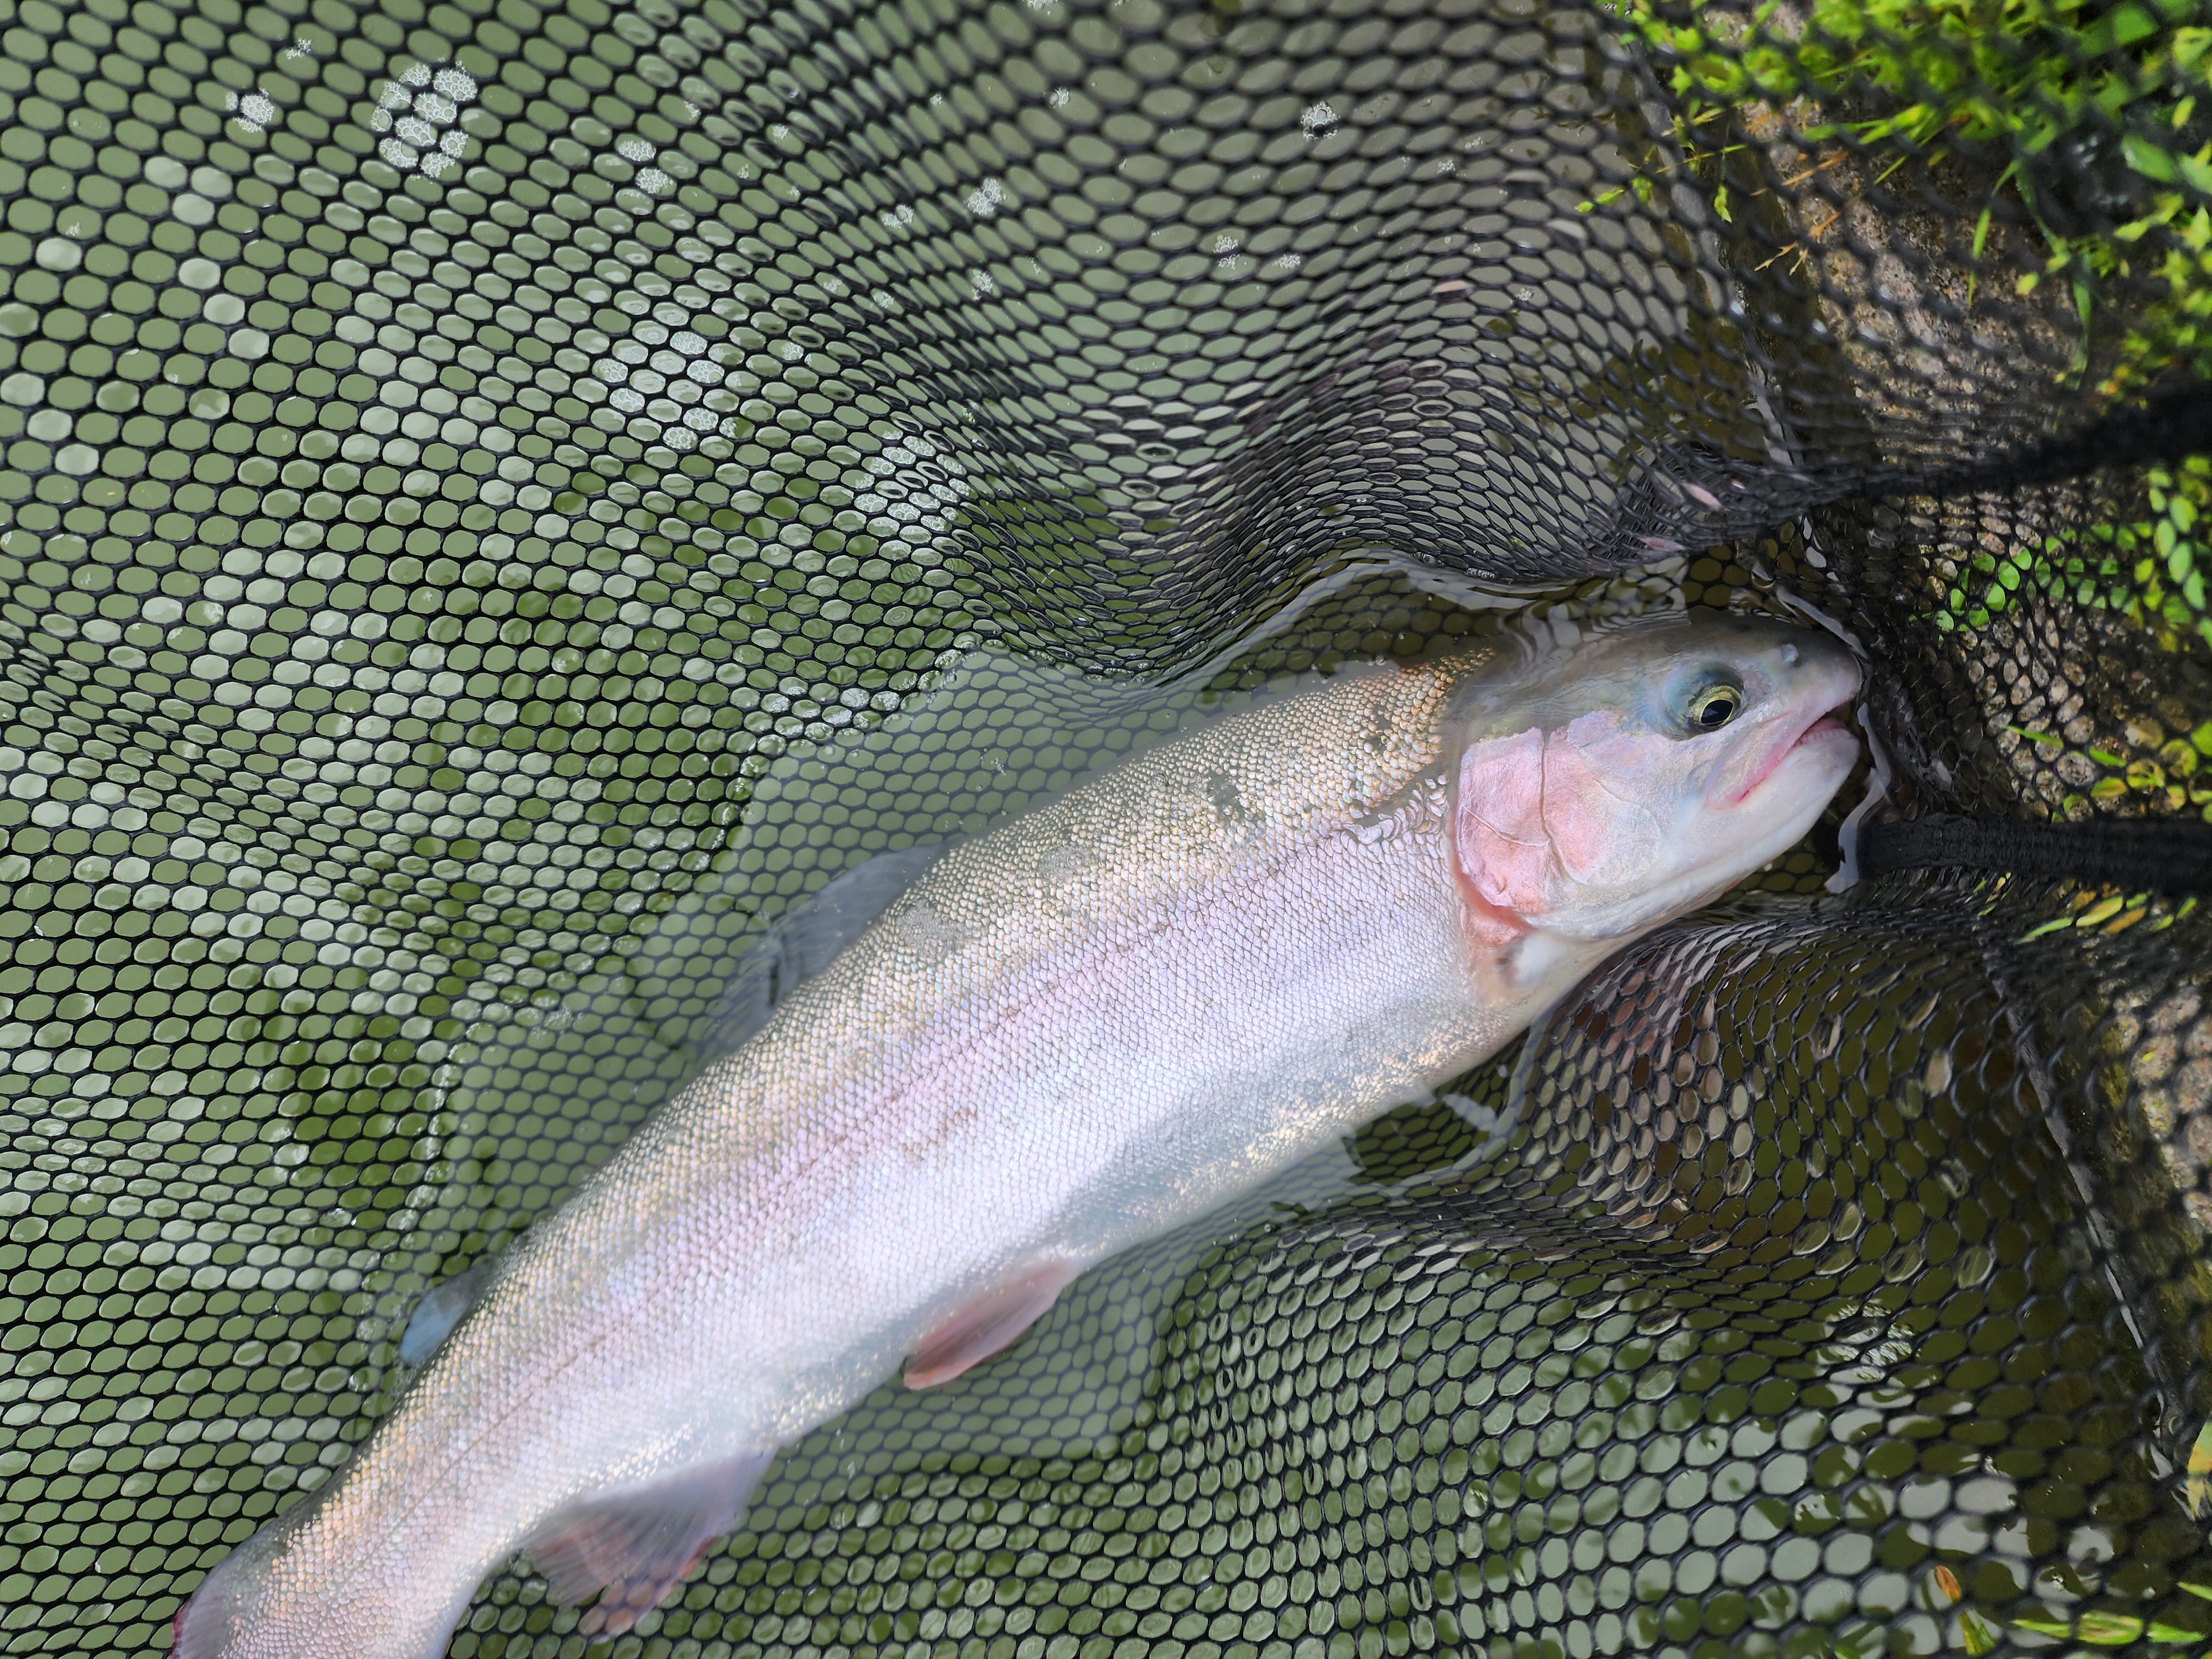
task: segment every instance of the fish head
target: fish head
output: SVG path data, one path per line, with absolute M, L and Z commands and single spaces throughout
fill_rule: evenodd
M 1858 692 L 1862 675 L 1849 650 L 1829 635 L 1769 619 L 1694 611 L 1620 626 L 1558 647 L 1532 650 L 1473 681 L 1454 707 L 1456 745 L 1450 821 L 1455 875 L 1477 927 L 1505 940 L 1534 932 L 1578 943 L 1623 942 L 1706 902 L 1793 845 L 1810 829 L 1853 768 L 1860 746 L 1839 714 Z

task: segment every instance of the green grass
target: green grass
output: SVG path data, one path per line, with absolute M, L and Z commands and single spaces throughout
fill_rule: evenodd
M 2017 204 L 2040 239 L 2040 265 L 2014 277 L 2023 293 L 2053 281 L 2068 286 L 2081 332 L 2073 363 L 2054 391 L 2094 410 L 2124 404 L 2177 379 L 2212 377 L 2212 34 L 2198 0 L 1817 0 L 1793 34 L 1777 3 L 1725 9 L 1698 0 L 1610 0 L 1625 28 L 1648 48 L 1673 99 L 1675 149 L 1729 217 L 1722 156 L 1731 112 L 1784 113 L 1808 145 L 1849 140 L 1878 177 L 1940 161 L 1965 147 L 2000 161 L 1977 225 L 1972 250 L 1979 258 L 2002 197 Z M 1934 617 L 1940 627 L 1981 628 L 2026 592 L 2127 615 L 2167 649 L 2212 645 L 2211 464 L 2201 459 L 2148 470 L 2133 507 L 1998 556 L 1978 554 L 1942 594 Z M 2107 228 L 2069 236 L 2057 227 L 2074 220 L 2043 195 L 2084 150 L 2096 150 L 2124 185 L 2130 217 Z M 2099 787 L 2121 792 L 2181 784 L 2124 777 L 2117 771 Z
M 1652 52 L 1675 101 L 1679 135 L 1694 158 L 1699 133 L 1730 106 L 1780 108 L 1802 98 L 1851 112 L 1801 131 L 1808 143 L 1848 137 L 1884 161 L 1883 173 L 1912 161 L 1934 162 L 1963 144 L 2008 157 L 1996 183 L 2024 206 L 2044 240 L 2045 265 L 2018 278 L 2024 290 L 2054 279 L 2072 288 L 2085 338 L 2075 372 L 2087 368 L 2088 327 L 2105 293 L 2126 280 L 2135 295 L 2118 344 L 2089 392 L 2102 402 L 2125 398 L 2178 369 L 2212 376 L 2212 142 L 2188 144 L 2203 129 L 2198 100 L 2212 90 L 2212 30 L 2191 0 L 1814 0 L 1807 27 L 1793 39 L 1780 28 L 1781 9 L 1770 2 L 1748 12 L 1651 0 L 1613 0 L 1617 15 Z M 2139 179 L 2136 216 L 2109 230 L 2068 238 L 2055 229 L 2037 182 L 2083 142 L 2117 149 L 2123 167 Z M 1974 246 L 1984 246 L 1992 210 L 1984 210 Z
M 2208 599 L 2207 574 L 2212 573 L 2212 459 L 2197 455 L 2174 467 L 2153 466 L 2143 474 L 2145 518 L 2087 526 L 2016 545 L 2006 557 L 1984 551 L 1974 555 L 1936 619 L 1939 626 L 1979 628 L 2012 605 L 2023 591 L 2063 598 L 2084 608 L 2114 611 L 2146 627 L 2170 650 L 2191 635 L 2212 647 L 2212 601 Z

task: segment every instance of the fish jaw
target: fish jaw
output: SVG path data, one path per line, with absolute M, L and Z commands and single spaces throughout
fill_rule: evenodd
M 1777 723 L 1765 750 L 1747 766 L 1747 781 L 1724 802 L 1727 810 L 1772 812 L 1771 801 L 1775 793 L 1808 794 L 1824 790 L 1830 795 L 1841 781 L 1856 759 L 1858 745 L 1840 715 L 1858 694 L 1862 678 L 1856 665 L 1839 652 L 1830 652 L 1811 663 L 1802 664 L 1805 683 L 1790 714 Z M 1798 770 L 1785 778 L 1783 769 L 1793 766 Z

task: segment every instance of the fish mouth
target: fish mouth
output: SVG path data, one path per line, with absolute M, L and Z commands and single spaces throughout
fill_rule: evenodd
M 1795 732 L 1786 736 L 1774 744 L 1757 774 L 1730 804 L 1741 805 L 1769 781 L 1789 762 L 1802 752 L 1826 745 L 1832 738 L 1838 738 L 1856 751 L 1858 741 L 1841 716 L 1857 693 L 1856 682 L 1850 690 L 1842 692 L 1831 702 L 1814 712 Z

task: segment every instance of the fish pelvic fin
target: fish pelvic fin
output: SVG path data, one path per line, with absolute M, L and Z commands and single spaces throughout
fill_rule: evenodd
M 958 1310 L 927 1338 L 902 1374 L 908 1388 L 919 1390 L 948 1382 L 1012 1345 L 1034 1322 L 1050 1309 L 1060 1291 L 1079 1275 L 1072 1264 L 1055 1261 L 1033 1265 L 1019 1277 L 995 1286 Z
M 577 1628 L 586 1636 L 623 1634 L 678 1586 L 717 1538 L 736 1528 L 774 1453 L 749 1453 L 653 1486 L 591 1499 L 568 1506 L 543 1524 L 522 1546 L 559 1605 L 576 1605 L 599 1593 L 599 1600 L 583 1614 Z

